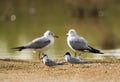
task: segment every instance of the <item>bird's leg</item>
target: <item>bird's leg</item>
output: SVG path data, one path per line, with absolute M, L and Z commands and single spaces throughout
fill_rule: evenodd
M 71 64 L 72 68 L 74 65 L 75 64 Z
M 41 52 L 42 55 L 44 55 L 44 52 Z
M 83 53 L 84 55 L 84 52 L 80 52 L 79 54 L 79 58 L 83 59 L 80 57 Z
M 81 57 L 80 58 L 81 54 L 82 53 L 79 53 L 79 60 Z
M 77 54 L 75 51 L 75 56 L 76 58 Z
M 40 61 L 42 59 L 40 58 L 41 56 L 41 52 L 38 52 L 38 57 Z

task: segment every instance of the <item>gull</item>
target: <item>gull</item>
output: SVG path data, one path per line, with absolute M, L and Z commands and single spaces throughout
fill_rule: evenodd
M 87 51 L 93 53 L 103 54 L 101 51 L 94 48 L 89 45 L 86 39 L 78 35 L 76 31 L 74 29 L 70 29 L 67 34 L 68 35 L 67 39 L 67 43 L 70 48 L 75 52 L 75 57 L 77 54 L 78 52 L 80 57 L 81 53 L 82 52 L 86 52 Z
M 35 39 L 31 42 L 30 42 L 27 44 L 23 46 L 13 48 L 11 49 L 16 49 L 17 51 L 21 51 L 27 49 L 31 49 L 39 53 L 39 58 L 40 60 L 40 56 L 42 53 L 43 55 L 45 51 L 51 47 L 54 43 L 54 37 L 58 38 L 58 36 L 54 35 L 54 33 L 48 30 L 48 31 L 45 32 L 43 36 Z
M 43 63 L 48 66 L 53 66 L 60 65 L 64 65 L 64 61 L 63 63 L 59 63 L 52 60 L 48 58 L 48 57 L 45 53 L 42 58 L 43 59 Z
M 89 62 L 87 62 L 82 60 L 71 56 L 72 55 L 68 52 L 65 53 L 65 58 L 66 62 L 68 62 L 72 64 L 73 67 L 73 64 L 85 64 Z

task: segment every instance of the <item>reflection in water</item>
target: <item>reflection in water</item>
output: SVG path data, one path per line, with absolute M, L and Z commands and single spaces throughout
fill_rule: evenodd
M 13 56 L 12 54 L 12 59 L 33 59 L 34 58 L 32 52 L 30 51 L 23 51 L 25 52 L 21 51 L 23 52 L 15 52 Z
M 78 33 L 80 35 L 87 39 L 90 44 L 98 49 L 101 49 L 101 46 L 104 50 L 106 47 L 105 43 L 106 44 L 114 44 L 112 45 L 115 49 L 116 48 L 120 47 L 119 40 L 120 42 L 120 37 L 119 33 L 120 29 L 119 27 L 120 25 L 119 21 L 120 21 L 119 7 L 120 5 L 114 3 L 112 7 L 106 8 L 106 10 L 103 17 L 99 18 L 93 18 L 88 16 L 89 12 L 89 7 L 88 5 L 88 10 L 86 4 L 82 5 L 83 8 L 84 6 L 84 17 L 81 19 L 76 18 L 68 16 L 68 8 L 64 1 L 64 0 L 48 1 L 48 2 L 44 0 L 38 0 L 34 1 L 32 0 L 28 1 L 24 0 L 18 0 L 18 2 L 11 1 L 5 0 L 5 2 L 1 2 L 0 4 L 4 4 L 5 5 L 0 5 L 0 11 L 3 13 L 0 13 L 0 58 L 7 58 L 28 59 L 37 58 L 37 55 L 33 54 L 32 52 L 28 50 L 28 51 L 25 50 L 21 52 L 17 52 L 13 50 L 10 49 L 13 47 L 20 46 L 25 44 L 31 41 L 35 38 L 42 36 L 43 34 L 46 30 L 50 30 L 60 37 L 59 39 L 55 39 L 55 43 L 53 47 L 45 52 L 53 58 L 61 58 L 62 55 L 67 51 L 73 52 L 68 46 L 66 40 L 66 35 L 65 35 L 69 29 L 74 28 Z M 92 54 L 85 55 L 87 54 L 81 56 L 90 58 L 89 57 L 93 58 L 96 57 Z M 114 36 L 114 41 L 112 40 L 113 38 Z M 17 5 L 14 4 L 19 4 Z
M 99 54 L 95 55 L 93 59 L 98 59 L 109 58 L 113 58 L 120 59 L 120 49 L 116 49 L 114 50 L 103 50 L 104 54 L 100 55 L 102 54 Z
M 7 48 L 7 43 L 4 41 L 0 41 L 0 58 L 9 58 L 10 56 L 10 54 Z

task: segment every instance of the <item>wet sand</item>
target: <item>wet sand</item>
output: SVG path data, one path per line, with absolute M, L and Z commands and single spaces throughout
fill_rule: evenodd
M 4 59 L 0 59 L 0 82 L 119 82 L 120 80 L 120 60 L 112 59 L 94 60 L 89 60 L 89 64 L 84 64 L 74 65 L 72 68 L 71 64 L 66 63 L 65 65 L 53 67 L 48 67 L 43 64 L 40 60 L 22 60 Z M 59 62 L 64 62 L 64 60 L 55 60 Z

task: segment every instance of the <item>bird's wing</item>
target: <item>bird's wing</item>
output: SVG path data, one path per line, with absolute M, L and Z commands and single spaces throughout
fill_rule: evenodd
M 79 64 L 87 64 L 88 62 L 82 60 L 72 57 L 71 58 L 69 61 L 70 63 Z
M 37 48 L 42 48 L 49 44 L 50 42 L 50 40 L 49 39 L 45 37 L 40 37 L 42 38 L 38 38 L 34 40 L 30 43 L 25 46 L 25 47 L 30 48 L 39 49 Z
M 105 54 L 99 50 L 96 49 L 90 46 L 87 46 L 90 48 L 88 50 L 93 53 L 94 53 Z
M 69 41 L 71 46 L 72 46 L 73 49 L 78 50 L 86 50 L 88 48 L 88 44 L 86 40 L 85 39 L 81 37 L 82 38 L 78 37 L 76 38 L 74 38 Z
M 72 57 L 68 60 L 70 63 L 74 63 L 79 64 L 80 62 L 80 60 L 76 58 Z
M 46 60 L 45 64 L 49 66 L 53 66 L 57 65 L 57 63 L 49 59 L 46 59 Z

